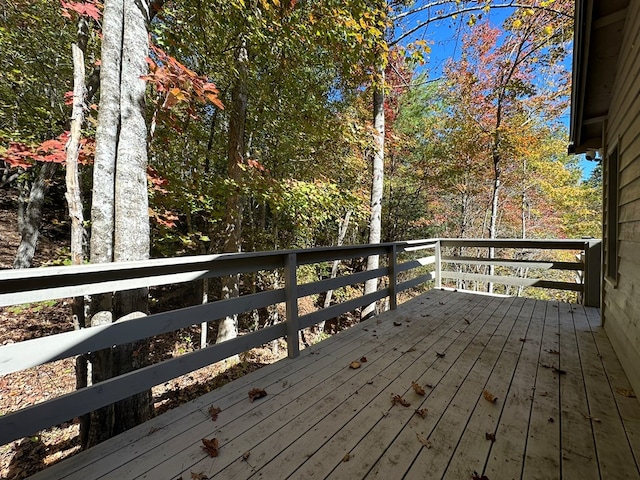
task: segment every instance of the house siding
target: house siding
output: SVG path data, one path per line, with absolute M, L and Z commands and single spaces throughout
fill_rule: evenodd
M 616 278 L 606 280 L 603 284 L 603 301 L 602 312 L 605 329 L 636 392 L 640 394 L 640 55 L 640 1 L 631 1 L 629 7 L 621 53 L 618 63 L 613 97 L 609 111 L 608 124 L 605 131 L 605 150 L 603 155 L 605 208 L 604 219 L 604 272 L 609 271 L 608 259 L 612 241 L 607 233 L 611 215 L 608 208 L 610 185 L 614 185 L 617 177 L 617 202 L 618 208 L 617 243 L 618 265 Z M 608 164 L 608 157 L 617 147 L 618 171 L 611 171 Z

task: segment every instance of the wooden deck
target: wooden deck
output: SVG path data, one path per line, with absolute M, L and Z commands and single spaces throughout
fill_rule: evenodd
M 471 479 L 474 471 L 491 479 L 607 479 L 640 478 L 640 402 L 631 396 L 630 386 L 599 323 L 599 310 L 568 304 L 435 290 L 303 351 L 300 358 L 272 364 L 32 477 L 38 479 L 175 479 L 208 478 L 241 479 L 327 478 L 340 479 L 423 479 L 428 478 Z M 213 459 L 201 447 L 203 438 L 219 440 L 219 455 Z M 248 392 L 254 387 L 266 389 L 267 397 L 250 402 Z M 411 406 L 393 405 L 393 396 L 400 395 Z M 421 397 L 412 388 L 414 380 L 427 392 Z M 222 410 L 213 422 L 208 410 L 213 406 Z M 487 390 L 498 399 L 492 404 L 482 393 Z M 351 361 L 362 361 L 359 369 L 349 369 Z M 415 411 L 426 409 L 424 418 Z

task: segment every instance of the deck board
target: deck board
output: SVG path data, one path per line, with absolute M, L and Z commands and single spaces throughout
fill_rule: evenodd
M 303 351 L 299 359 L 287 359 L 263 368 L 36 475 L 35 479 L 164 479 L 191 478 L 191 473 L 202 473 L 210 478 L 303 479 L 426 478 L 469 479 L 474 471 L 492 480 L 518 478 L 640 478 L 640 402 L 629 396 L 630 386 L 599 322 L 599 310 L 561 303 L 434 290 Z M 201 439 L 215 437 L 220 441 L 220 456 L 211 459 L 201 448 Z M 254 387 L 265 388 L 268 396 L 250 403 L 246 392 Z M 214 423 L 207 412 L 210 405 L 223 409 Z M 393 395 L 401 395 L 411 406 L 392 405 Z M 360 369 L 349 369 L 350 361 L 366 357 Z M 426 389 L 421 397 L 410 386 L 413 380 Z M 499 399 L 491 404 L 482 394 L 488 390 Z M 487 432 L 495 434 L 495 443 L 486 438 Z M 425 419 L 415 411 L 427 408 Z

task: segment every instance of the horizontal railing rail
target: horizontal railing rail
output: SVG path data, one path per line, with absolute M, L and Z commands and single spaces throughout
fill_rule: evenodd
M 430 282 L 440 288 L 443 279 L 451 279 L 453 273 L 440 268 L 449 263 L 520 265 L 523 261 L 446 256 L 441 255 L 441 248 L 465 246 L 509 248 L 574 249 L 583 251 L 584 262 L 558 262 L 536 261 L 527 265 L 545 269 L 560 268 L 582 272 L 583 285 L 557 286 L 580 290 L 587 299 L 590 289 L 585 285 L 596 274 L 586 267 L 595 262 L 595 254 L 589 250 L 592 241 L 529 241 L 427 239 L 402 242 L 295 250 L 225 254 L 119 263 L 0 271 L 0 306 L 14 305 L 195 281 L 232 274 L 282 269 L 284 273 L 284 287 L 88 328 L 0 346 L 0 375 L 5 375 L 47 363 L 149 338 L 170 332 L 277 304 L 285 304 L 286 318 L 284 322 L 136 370 L 0 417 L 0 445 L 70 420 L 180 376 L 283 337 L 287 338 L 288 355 L 293 358 L 299 355 L 299 331 L 388 297 L 390 309 L 396 308 L 399 292 Z M 298 283 L 299 266 L 367 257 L 371 255 L 383 255 L 386 259 L 381 268 L 305 283 Z M 302 316 L 298 313 L 298 299 L 348 286 L 363 284 L 367 279 L 387 277 L 387 283 L 375 292 L 347 300 Z
M 503 251 L 507 249 L 515 249 L 529 253 L 536 252 L 563 251 L 579 251 L 578 262 L 561 261 L 552 258 L 534 259 L 494 258 L 463 255 L 440 255 L 440 278 L 451 280 L 498 284 L 510 286 L 543 288 L 577 292 L 583 303 L 588 306 L 600 306 L 600 271 L 601 241 L 596 239 L 567 240 L 557 239 L 543 239 L 539 240 L 523 239 L 440 239 L 440 249 L 465 249 L 465 253 L 471 248 Z M 544 271 L 549 270 L 562 270 L 578 272 L 577 276 L 571 277 L 579 281 L 563 281 L 527 276 L 501 275 L 453 270 L 443 267 L 445 265 L 468 266 L 491 266 L 515 269 Z

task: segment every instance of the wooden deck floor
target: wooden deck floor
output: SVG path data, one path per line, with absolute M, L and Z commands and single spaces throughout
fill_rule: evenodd
M 432 290 L 418 298 L 304 351 L 300 358 L 270 365 L 38 474 L 35 478 L 122 479 L 138 478 L 159 479 L 223 478 L 228 479 L 370 479 L 471 479 L 474 471 L 491 479 L 607 479 L 640 478 L 640 402 L 630 396 L 630 386 L 599 323 L 599 311 L 576 305 Z M 201 447 L 203 438 L 217 438 L 220 444 L 219 457 L 211 458 Z M 267 396 L 250 403 L 247 391 L 256 387 L 266 389 Z M 394 395 L 401 395 L 411 406 L 392 405 Z M 211 406 L 223 409 L 214 422 L 207 411 Z M 427 394 L 420 396 L 412 388 L 412 380 L 423 386 Z M 349 368 L 350 362 L 366 357 L 358 370 Z M 482 395 L 485 389 L 498 399 L 493 404 Z M 426 409 L 424 418 L 415 411 Z

